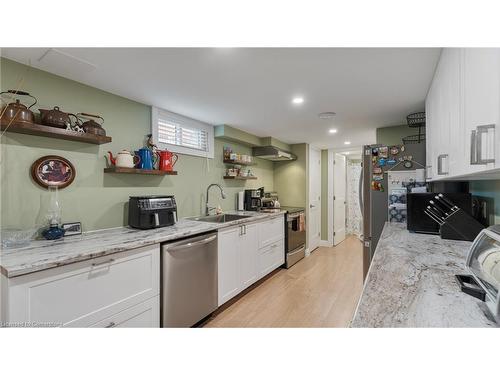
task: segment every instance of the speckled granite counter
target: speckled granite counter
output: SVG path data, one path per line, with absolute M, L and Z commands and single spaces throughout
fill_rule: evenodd
M 405 225 L 386 223 L 375 253 L 365 284 L 362 296 L 351 325 L 353 327 L 496 327 L 495 323 L 488 318 L 489 314 L 484 303 L 460 291 L 454 275 L 467 272 L 465 266 L 465 260 L 472 242 L 443 240 L 437 235 L 414 234 L 407 231 Z
M 60 240 L 50 241 L 42 240 L 32 241 L 29 246 L 21 248 L 0 250 L 0 271 L 9 278 L 89 259 L 153 244 L 182 238 L 227 227 L 278 216 L 283 215 L 283 212 L 271 213 L 245 212 L 226 212 L 234 214 L 246 215 L 251 217 L 225 223 L 209 223 L 184 219 L 172 226 L 157 229 L 145 230 L 139 230 L 126 227 L 88 232 L 80 236 L 67 237 Z

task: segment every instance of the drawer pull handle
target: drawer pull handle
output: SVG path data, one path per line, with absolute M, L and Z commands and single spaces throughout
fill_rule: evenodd
M 117 325 L 116 324 L 115 322 L 110 322 L 109 324 L 104 327 L 107 328 L 111 328 Z
M 95 262 L 91 264 L 92 266 L 93 267 L 94 267 L 106 264 L 111 263 L 115 261 L 115 259 L 111 258 L 107 260 L 102 262 Z

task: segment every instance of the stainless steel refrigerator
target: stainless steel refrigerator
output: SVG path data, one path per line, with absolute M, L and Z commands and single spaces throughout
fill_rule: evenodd
M 415 143 L 417 144 L 397 145 L 390 146 L 380 145 L 367 145 L 363 146 L 362 155 L 362 172 L 360 180 L 362 186 L 360 198 L 361 208 L 363 216 L 363 273 L 365 278 L 374 254 L 384 226 L 388 219 L 388 190 L 389 190 L 387 173 L 389 170 L 396 171 L 406 171 L 418 169 L 425 169 L 425 143 Z M 380 162 L 380 159 L 385 159 L 384 163 Z M 381 180 L 379 176 L 383 176 Z

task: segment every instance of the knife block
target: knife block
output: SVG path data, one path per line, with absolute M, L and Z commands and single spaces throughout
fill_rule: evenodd
M 473 241 L 481 231 L 485 227 L 471 216 L 466 213 L 463 210 L 459 209 L 446 218 L 444 222 L 440 227 L 440 234 L 442 239 Z

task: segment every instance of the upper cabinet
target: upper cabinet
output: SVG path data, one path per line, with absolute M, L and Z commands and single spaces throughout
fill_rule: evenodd
M 443 50 L 426 100 L 427 124 L 427 178 L 431 181 L 443 179 L 474 179 L 491 178 L 500 172 L 500 147 L 494 147 L 499 141 L 500 105 L 500 49 L 468 49 L 448 48 Z

